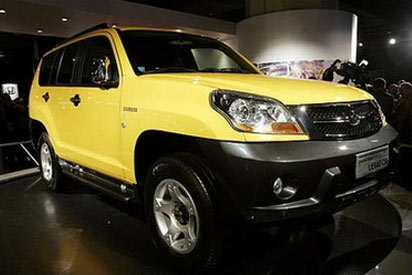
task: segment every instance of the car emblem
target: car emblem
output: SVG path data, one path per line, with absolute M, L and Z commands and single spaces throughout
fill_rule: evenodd
M 357 113 L 356 112 L 356 111 L 352 109 L 350 112 L 349 119 L 349 124 L 352 126 L 358 126 L 360 124 L 361 120 L 361 116 Z

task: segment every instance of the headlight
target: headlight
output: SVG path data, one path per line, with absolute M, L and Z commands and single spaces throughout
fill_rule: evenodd
M 304 134 L 304 133 L 299 125 L 286 107 L 279 102 L 273 99 L 244 93 L 222 90 L 216 90 L 211 93 L 211 103 L 214 109 L 223 115 L 236 130 L 255 133 L 282 134 Z

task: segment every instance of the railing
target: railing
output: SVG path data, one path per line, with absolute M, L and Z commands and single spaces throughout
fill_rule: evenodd
M 412 145 L 410 144 L 400 144 L 401 147 L 412 149 Z
M 27 141 L 23 141 L 8 143 L 0 143 L 0 148 L 11 146 L 22 144 L 30 144 L 33 142 L 29 140 Z
M 16 146 L 20 146 L 21 148 L 27 155 L 30 159 L 34 163 L 36 167 L 21 170 L 7 173 L 5 174 L 0 174 L 0 183 L 13 180 L 19 178 L 32 175 L 39 173 L 39 164 L 37 160 L 33 155 L 27 148 L 26 145 L 28 144 L 32 144 L 32 142 L 30 141 L 22 141 L 18 142 L 6 143 L 0 144 L 0 149 L 8 147 Z

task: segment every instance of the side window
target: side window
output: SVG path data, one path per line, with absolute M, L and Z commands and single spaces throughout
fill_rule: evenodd
M 39 80 L 39 85 L 43 86 L 53 84 L 52 77 L 53 68 L 55 65 L 56 60 L 57 52 L 55 52 L 45 57 L 44 58 L 40 69 Z
M 98 36 L 89 39 L 87 44 L 86 49 L 80 81 L 80 85 L 96 86 L 92 81 L 92 76 L 95 72 L 94 73 L 96 59 L 103 59 L 106 57 L 108 57 L 110 61 L 109 66 L 107 70 L 110 80 L 117 83 L 119 77 L 118 70 L 116 64 L 116 60 L 114 56 L 111 44 L 107 37 L 102 36 Z
M 79 43 L 75 43 L 64 48 L 63 51 L 60 61 L 60 63 L 57 78 L 57 84 L 65 84 L 63 85 L 69 84 L 69 86 L 72 82 L 75 67 L 77 60 L 77 52 L 79 47 Z

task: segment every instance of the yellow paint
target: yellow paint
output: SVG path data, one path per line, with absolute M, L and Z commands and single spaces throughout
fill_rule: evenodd
M 114 51 L 119 72 L 120 84 L 118 88 L 106 90 L 97 88 L 75 87 L 39 87 L 38 82 L 39 68 L 35 74 L 30 96 L 30 117 L 43 123 L 47 129 L 56 152 L 59 157 L 85 166 L 105 174 L 135 184 L 134 165 L 134 150 L 136 142 L 140 135 L 146 131 L 157 130 L 210 139 L 244 142 L 268 142 L 309 140 L 308 135 L 283 135 L 244 133 L 234 130 L 222 115 L 211 108 L 209 101 L 210 93 L 216 89 L 224 89 L 271 97 L 287 105 L 357 101 L 373 98 L 367 93 L 352 87 L 319 81 L 273 78 L 258 74 L 197 73 L 153 74 L 137 76 L 134 73 L 117 32 L 113 28 L 93 32 L 75 39 L 54 49 L 49 53 L 74 42 L 97 35 L 104 35 L 110 39 Z M 82 101 L 77 108 L 68 100 L 78 93 Z M 48 91 L 51 99 L 46 104 L 41 96 Z M 123 111 L 123 107 L 137 108 L 137 112 Z M 125 124 L 127 128 L 121 128 L 121 123 Z

